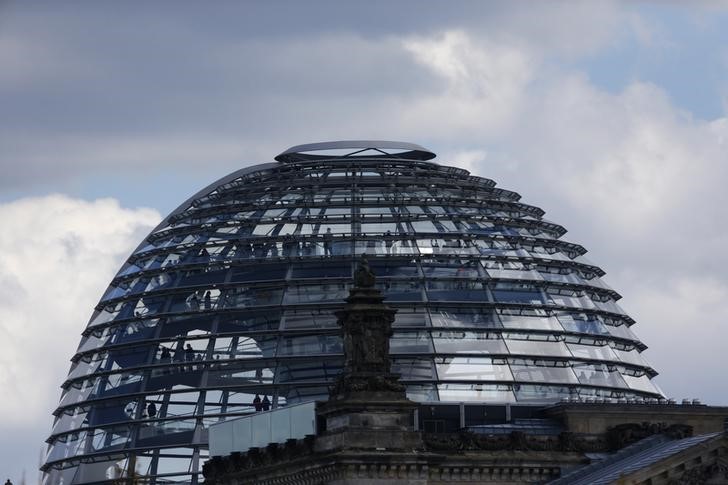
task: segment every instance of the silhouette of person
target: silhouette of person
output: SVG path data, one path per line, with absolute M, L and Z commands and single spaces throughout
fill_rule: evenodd
M 262 403 L 262 410 L 264 411 L 268 411 L 270 408 L 271 403 L 267 395 L 265 396 L 264 397 Z
M 200 306 L 199 299 L 196 292 L 191 297 L 189 301 L 189 305 L 192 310 L 194 311 L 198 311 L 200 310 Z
M 207 290 L 204 295 L 204 309 L 206 310 L 210 310 L 211 308 L 211 294 L 209 290 Z
M 147 407 L 147 413 L 148 417 L 153 418 L 155 417 L 157 412 L 156 405 L 152 402 L 150 402 Z
M 392 253 L 393 242 L 394 242 L 391 238 L 392 234 L 390 230 L 387 230 L 386 233 L 387 238 L 385 242 L 386 251 L 387 255 Z
M 186 345 L 185 352 L 185 359 L 187 362 L 191 362 L 195 360 L 195 354 L 194 350 L 189 343 Z M 190 371 L 194 370 L 194 366 L 190 365 L 187 369 Z
M 323 235 L 324 243 L 324 248 L 325 256 L 331 256 L 332 254 L 332 245 L 333 235 L 331 231 L 331 228 L 327 228 L 327 232 Z
M 256 394 L 254 399 L 253 400 L 253 404 L 256 412 L 258 412 L 262 410 L 261 398 L 260 398 L 259 394 Z
M 5 483 L 5 485 L 13 485 L 9 478 L 8 478 Z

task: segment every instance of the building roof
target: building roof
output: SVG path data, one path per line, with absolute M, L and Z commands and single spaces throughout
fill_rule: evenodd
M 576 470 L 563 476 L 557 480 L 550 482 L 550 485 L 604 485 L 609 484 L 620 478 L 649 467 L 661 461 L 669 458 L 683 451 L 708 441 L 722 435 L 722 433 L 712 433 L 676 440 L 671 440 L 665 435 L 651 436 L 621 450 L 606 460 Z
M 328 159 L 335 158 L 352 158 L 365 156 L 369 158 L 392 158 L 425 161 L 435 158 L 435 153 L 419 145 L 407 142 L 374 140 L 345 140 L 341 141 L 324 142 L 299 145 L 290 148 L 275 157 L 277 161 L 287 163 L 306 160 Z

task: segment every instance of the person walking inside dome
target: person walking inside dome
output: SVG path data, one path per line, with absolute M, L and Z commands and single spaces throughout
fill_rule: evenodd
M 332 245 L 333 235 L 331 231 L 331 228 L 327 228 L 326 232 L 323 236 L 324 242 L 324 248 L 325 256 L 332 256 Z

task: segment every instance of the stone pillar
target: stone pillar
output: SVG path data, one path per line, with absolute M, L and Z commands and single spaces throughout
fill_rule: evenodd
M 413 417 L 416 404 L 406 398 L 405 387 L 391 371 L 391 361 L 389 353 L 389 341 L 396 311 L 383 304 L 384 297 L 375 286 L 375 276 L 370 269 L 366 259 L 363 255 L 355 275 L 355 284 L 348 297 L 344 309 L 336 313 L 338 322 L 342 329 L 345 358 L 344 370 L 331 391 L 329 401 L 320 405 L 318 415 L 325 420 L 327 434 L 340 431 L 347 436 L 339 436 L 338 445 L 358 448 L 387 449 L 411 449 L 422 445 L 418 433 L 414 432 Z

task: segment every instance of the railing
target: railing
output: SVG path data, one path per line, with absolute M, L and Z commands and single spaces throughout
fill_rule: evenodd
M 209 435 L 209 448 L 211 456 L 225 456 L 235 452 L 246 452 L 252 448 L 262 448 L 271 443 L 284 443 L 290 439 L 302 439 L 309 435 L 316 435 L 316 423 L 315 402 L 312 401 L 261 412 L 236 419 L 221 422 L 210 426 Z

